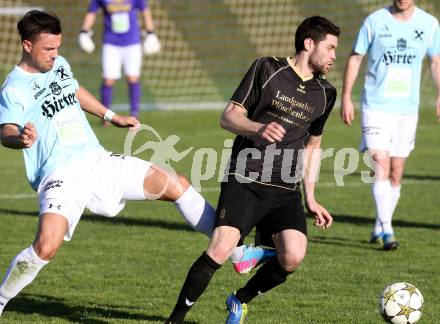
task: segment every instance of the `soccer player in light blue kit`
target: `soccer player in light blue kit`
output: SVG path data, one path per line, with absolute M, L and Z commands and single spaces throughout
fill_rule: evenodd
M 91 30 L 96 20 L 97 11 L 102 7 L 103 15 L 103 41 L 102 56 L 103 82 L 101 88 L 101 103 L 108 108 L 111 108 L 112 98 L 112 88 L 116 80 L 121 77 L 121 68 L 123 68 L 127 79 L 130 102 L 131 115 L 137 117 L 139 112 L 139 107 L 141 95 L 141 90 L 140 81 L 142 54 L 141 37 L 141 31 L 137 21 L 137 16 L 140 11 L 147 33 L 144 45 L 144 51 L 147 55 L 159 52 L 161 47 L 158 39 L 154 32 L 154 24 L 150 9 L 147 0 L 91 0 L 89 4 L 88 11 L 85 17 L 79 37 L 79 43 L 82 49 L 90 53 L 94 50 L 94 46 L 91 36 Z
M 440 37 L 439 24 L 436 18 L 415 6 L 414 0 L 394 0 L 391 6 L 378 10 L 367 17 L 361 28 L 346 66 L 343 88 L 341 116 L 344 123 L 351 125 L 354 118 L 354 108 L 351 98 L 352 89 L 364 55 L 368 55 L 368 62 L 361 102 L 361 111 L 362 137 L 361 150 L 368 150 L 373 159 L 375 176 L 372 191 L 376 207 L 376 221 L 370 242 L 379 244 L 386 250 L 392 250 L 399 247 L 392 228 L 392 217 L 400 196 L 401 182 L 407 157 L 414 148 L 420 98 L 420 89 L 422 62 L 425 56 L 429 55 L 431 71 L 438 94 L 436 104 L 437 116 L 440 117 Z
M 137 158 L 108 152 L 100 145 L 87 120 L 84 111 L 106 120 L 118 127 L 135 127 L 140 124 L 135 117 L 118 115 L 105 107 L 75 81 L 68 62 L 57 53 L 62 41 L 60 21 L 55 17 L 43 12 L 34 10 L 27 13 L 17 24 L 23 47 L 21 60 L 8 76 L 0 93 L 0 137 L 2 145 L 9 148 L 23 150 L 27 176 L 32 187 L 38 194 L 40 208 L 39 227 L 33 244 L 19 253 L 12 261 L 0 286 L 0 316 L 8 301 L 34 280 L 38 273 L 55 255 L 64 240 L 70 240 L 85 207 L 99 215 L 113 217 L 123 209 L 127 200 L 163 200 L 173 202 L 186 221 L 194 228 L 211 236 L 215 214 L 214 210 L 182 175 L 175 176 L 151 163 Z M 242 246 L 236 248 L 236 263 L 256 255 L 263 256 L 263 248 Z

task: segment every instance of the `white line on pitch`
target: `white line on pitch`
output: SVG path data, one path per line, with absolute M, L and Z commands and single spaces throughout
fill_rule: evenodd
M 45 9 L 43 7 L 33 6 L 16 6 L 14 7 L 0 7 L 0 16 L 16 15 L 14 16 L 20 15 L 20 16 L 32 10 L 37 10 L 41 11 Z

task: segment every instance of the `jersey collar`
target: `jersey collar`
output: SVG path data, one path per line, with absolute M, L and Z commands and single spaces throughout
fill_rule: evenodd
M 313 74 L 309 76 L 306 76 L 302 75 L 298 68 L 294 65 L 294 62 L 292 57 L 287 57 L 287 62 L 288 62 L 290 66 L 293 70 L 301 79 L 304 83 L 305 82 L 310 80 L 314 78 Z

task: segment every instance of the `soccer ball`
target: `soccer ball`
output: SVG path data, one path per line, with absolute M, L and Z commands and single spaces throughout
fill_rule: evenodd
M 421 318 L 423 305 L 424 301 L 421 292 L 414 286 L 408 283 L 402 282 L 394 283 L 385 288 L 379 299 L 379 310 L 385 321 L 396 324 L 407 324 L 416 323 Z

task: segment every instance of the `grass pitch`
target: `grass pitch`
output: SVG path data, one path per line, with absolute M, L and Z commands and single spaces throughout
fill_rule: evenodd
M 407 164 L 400 202 L 395 214 L 394 228 L 401 247 L 393 252 L 384 252 L 367 243 L 373 223 L 374 211 L 369 185 L 361 182 L 361 172 L 370 170 L 362 161 L 351 175 L 343 176 L 344 186 L 336 186 L 335 175 L 341 175 L 341 168 L 334 168 L 335 156 L 339 149 L 348 147 L 357 148 L 360 136 L 359 124 L 349 127 L 342 126 L 336 108 L 325 130 L 323 148 L 334 148 L 334 156 L 324 160 L 316 195 L 318 200 L 331 211 L 335 219 L 333 227 L 328 231 L 316 230 L 309 219 L 309 244 L 307 256 L 300 268 L 288 279 L 287 283 L 255 299 L 250 305 L 248 323 L 378 323 L 382 321 L 377 308 L 378 295 L 389 283 L 400 281 L 410 282 L 420 289 L 425 299 L 425 308 L 421 323 L 437 323 L 440 312 L 440 278 L 438 196 L 440 185 L 438 137 L 440 129 L 432 110 L 424 109 L 421 113 L 416 147 Z M 207 239 L 201 234 L 193 232 L 183 221 L 172 204 L 159 202 L 129 202 L 122 213 L 112 220 L 86 213 L 79 224 L 72 241 L 64 244 L 56 257 L 22 293 L 9 303 L 1 319 L 1 323 L 162 323 L 171 311 L 189 267 L 207 245 Z M 21 152 L 0 148 L 0 272 L 2 276 L 13 257 L 33 241 L 37 224 L 38 204 L 25 178 Z M 178 163 L 172 163 L 176 170 L 189 176 L 195 153 L 199 148 L 213 148 L 220 155 L 225 139 L 233 137 L 218 126 L 220 111 L 199 112 L 146 112 L 141 115 L 142 122 L 151 126 L 165 139 L 174 133 L 182 139 L 175 147 L 180 152 L 192 146 L 192 152 Z M 217 273 L 208 289 L 186 318 L 189 323 L 222 323 L 225 318 L 224 300 L 229 293 L 244 285 L 248 277 L 239 277 L 228 263 Z M 104 129 L 96 119 L 90 119 L 105 148 L 122 153 L 126 131 L 114 128 Z M 204 197 L 216 205 L 219 185 L 216 177 L 201 182 Z M 147 151 L 140 155 L 148 159 Z

